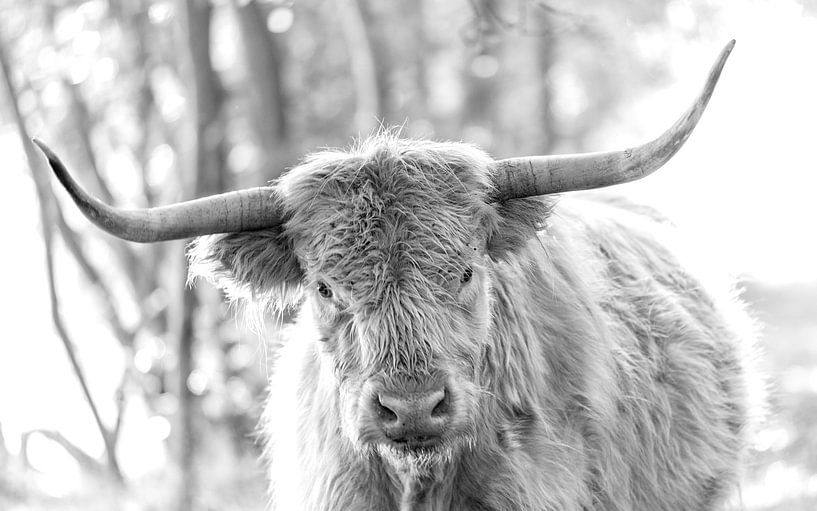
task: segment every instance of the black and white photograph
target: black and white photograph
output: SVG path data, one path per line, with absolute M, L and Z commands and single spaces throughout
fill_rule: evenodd
M 0 309 L 0 511 L 811 511 L 817 508 L 817 6 L 814 0 L 651 0 L 576 2 L 565 0 L 0 0 L 0 109 L 2 305 Z

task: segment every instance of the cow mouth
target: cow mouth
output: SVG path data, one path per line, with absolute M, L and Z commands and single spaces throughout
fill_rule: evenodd
M 411 451 L 435 451 L 441 444 L 440 436 L 426 435 L 415 435 L 410 437 L 403 437 L 391 440 L 390 442 L 395 448 Z
M 416 469 L 425 467 L 427 469 L 445 464 L 453 459 L 455 448 L 448 442 L 443 441 L 438 437 L 425 437 L 419 436 L 414 438 L 397 441 L 386 441 L 378 444 L 378 451 L 383 459 L 396 468 L 403 468 L 412 467 Z
M 411 439 L 390 440 L 386 445 L 390 448 L 393 453 L 403 457 L 417 457 L 428 458 L 438 456 L 442 456 L 447 450 L 440 441 L 439 437 L 425 437 L 422 436 Z

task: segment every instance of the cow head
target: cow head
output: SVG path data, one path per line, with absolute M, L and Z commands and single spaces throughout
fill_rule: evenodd
M 391 455 L 445 454 L 471 439 L 476 406 L 481 392 L 480 371 L 490 331 L 489 277 L 485 261 L 498 258 L 529 238 L 548 211 L 550 199 L 524 199 L 497 206 L 489 201 L 491 160 L 485 153 L 468 145 L 401 140 L 387 133 L 366 140 L 350 151 L 317 153 L 289 172 L 273 188 L 281 201 L 283 224 L 276 228 L 202 239 L 193 248 L 194 269 L 203 274 L 217 276 L 232 294 L 248 294 L 274 305 L 301 304 L 300 321 L 314 327 L 320 355 L 335 373 L 345 436 L 358 448 L 374 447 Z
M 374 450 L 396 462 L 443 459 L 473 440 L 485 393 L 481 368 L 491 337 L 491 273 L 485 268 L 532 237 L 547 216 L 552 199 L 531 197 L 610 185 L 639 178 L 661 167 L 683 144 L 704 110 L 733 43 L 723 50 L 700 97 L 678 122 L 657 139 L 636 148 L 605 153 L 494 160 L 470 145 L 401 140 L 387 133 L 368 139 L 349 151 L 316 152 L 270 187 L 228 193 L 162 208 L 124 211 L 103 204 L 78 187 L 57 157 L 40 142 L 55 172 L 88 218 L 121 238 L 145 242 L 221 233 L 198 241 L 192 249 L 194 268 L 220 281 L 229 291 L 278 307 L 299 305 L 302 322 L 312 325 L 318 352 L 335 379 L 344 435 L 358 450 Z

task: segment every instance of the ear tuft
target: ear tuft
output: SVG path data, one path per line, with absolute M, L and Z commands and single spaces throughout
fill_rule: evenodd
M 488 235 L 487 244 L 487 250 L 492 259 L 497 260 L 507 259 L 508 255 L 525 245 L 528 241 L 536 236 L 537 231 L 545 229 L 548 218 L 556 202 L 556 198 L 549 196 L 515 199 L 500 202 L 493 205 L 494 214 L 489 217 L 487 228 Z
M 204 277 L 226 292 L 230 300 L 245 300 L 259 306 L 283 310 L 298 302 L 303 274 L 288 238 L 280 227 L 261 230 L 201 237 L 196 239 L 189 247 L 188 256 L 190 263 L 189 280 Z

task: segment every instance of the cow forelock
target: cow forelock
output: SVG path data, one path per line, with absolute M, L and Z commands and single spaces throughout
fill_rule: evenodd
M 366 365 L 413 371 L 428 370 L 436 352 L 433 345 L 465 328 L 463 312 L 473 305 L 462 300 L 474 297 L 460 291 L 464 274 L 479 266 L 484 248 L 484 231 L 480 224 L 488 209 L 484 202 L 486 155 L 468 146 L 402 141 L 383 135 L 348 153 L 318 153 L 288 175 L 280 184 L 292 215 L 285 228 L 294 241 L 295 252 L 305 268 L 307 288 L 322 282 L 331 287 L 337 314 L 355 318 Z

